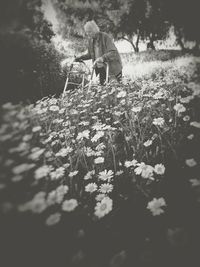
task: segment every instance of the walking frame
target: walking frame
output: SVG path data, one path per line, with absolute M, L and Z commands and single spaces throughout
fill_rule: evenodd
M 86 65 L 84 61 L 77 62 L 73 61 L 70 65 L 69 70 L 67 73 L 67 75 L 63 91 L 62 95 L 62 99 L 64 97 L 67 89 L 67 86 L 70 84 L 79 87 L 80 85 L 83 91 L 86 87 L 87 88 L 87 92 L 89 92 L 91 88 L 94 74 L 95 70 L 95 65 L 97 64 L 93 64 L 92 69 L 92 71 L 90 71 L 89 67 Z M 77 75 L 78 73 L 81 78 L 81 83 L 74 82 L 70 81 L 70 76 L 74 74 Z M 78 64 L 83 64 L 85 71 L 84 69 L 80 71 L 74 70 L 73 69 L 74 66 Z M 109 83 L 108 82 L 109 74 L 109 66 L 106 62 L 106 77 L 105 84 Z M 85 84 L 86 78 L 86 76 L 90 77 L 88 83 Z

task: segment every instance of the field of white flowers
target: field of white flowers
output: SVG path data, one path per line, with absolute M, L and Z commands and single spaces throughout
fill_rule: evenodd
M 200 89 L 199 80 L 200 58 L 188 55 L 171 60 L 163 61 L 135 61 L 125 58 L 124 77 L 122 84 L 112 82 L 105 86 L 93 85 L 90 91 L 79 89 L 67 91 L 64 98 L 47 97 L 29 105 L 6 103 L 1 107 L 2 117 L 0 132 L 1 162 L 0 200 L 2 223 L 1 231 L 5 238 L 3 246 L 15 251 L 13 259 L 19 260 L 21 266 L 30 266 L 30 260 L 38 266 L 85 266 L 90 267 L 127 266 L 193 266 L 191 260 L 198 256 L 199 234 L 198 229 L 200 205 L 200 153 Z M 22 247 L 17 248 L 22 232 L 26 233 Z M 25 247 L 29 240 L 32 245 L 32 250 Z M 9 243 L 5 241 L 9 233 Z M 7 254 L 5 261 L 9 258 Z

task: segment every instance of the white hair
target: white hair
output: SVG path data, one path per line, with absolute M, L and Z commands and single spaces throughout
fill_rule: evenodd
M 84 30 L 86 31 L 87 30 L 91 30 L 92 32 L 96 32 L 95 33 L 100 31 L 99 27 L 98 26 L 94 20 L 93 20 L 86 22 L 86 24 L 84 26 Z

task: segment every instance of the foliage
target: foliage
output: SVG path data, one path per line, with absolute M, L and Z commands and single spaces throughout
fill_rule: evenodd
M 13 32 L 13 31 L 17 32 L 21 30 L 29 29 L 32 33 L 37 39 L 44 40 L 49 43 L 54 33 L 52 29 L 51 25 L 48 21 L 44 19 L 44 16 L 40 8 L 42 3 L 41 0 L 27 1 L 24 0 L 20 1 L 19 0 L 15 1 L 6 1 L 2 0 L 0 5 L 1 15 L 1 29 L 0 27 L 1 32 Z
M 164 19 L 169 21 L 169 23 L 175 27 L 175 31 L 177 38 L 177 40 L 180 45 L 182 49 L 185 49 L 185 41 L 192 41 L 196 42 L 196 48 L 199 49 L 199 45 L 200 37 L 198 29 L 197 31 L 197 26 L 200 22 L 199 19 L 198 4 L 199 4 L 197 0 L 187 1 L 176 0 L 174 1 L 163 1 L 163 13 Z
M 136 0 L 132 1 L 128 0 L 124 1 L 105 1 L 93 1 L 90 3 L 87 1 L 76 1 L 75 5 L 68 1 L 64 3 L 60 1 L 57 1 L 57 9 L 60 15 L 60 20 L 63 25 L 68 25 L 61 29 L 62 32 L 66 32 L 69 34 L 83 34 L 83 23 L 89 19 L 94 19 L 98 24 L 102 30 L 113 33 L 114 38 L 121 39 L 119 38 L 125 39 L 131 43 L 135 51 L 138 52 L 139 38 L 150 39 L 151 44 L 155 39 L 164 38 L 168 30 L 168 26 L 163 20 L 161 6 L 159 1 L 142 1 Z M 133 41 L 133 36 L 137 36 L 135 44 Z
M 62 24 L 67 26 L 64 31 L 70 34 L 76 34 L 83 35 L 83 25 L 86 21 L 90 19 L 94 19 L 98 24 L 103 31 L 111 32 L 115 38 L 126 38 L 132 45 L 136 52 L 138 49 L 138 40 L 135 45 L 132 39 L 135 34 L 141 35 L 141 29 L 145 24 L 143 23 L 145 16 L 145 1 L 105 1 L 98 2 L 100 1 L 93 1 L 90 3 L 87 1 L 76 1 L 75 5 L 70 1 L 65 2 L 57 1 L 56 7 L 58 11 L 61 16 L 59 16 Z M 143 30 L 143 37 L 145 33 Z
M 44 96 L 52 94 L 59 94 L 64 86 L 64 78 L 61 71 L 60 62 L 61 58 L 53 45 L 44 41 L 33 38 L 31 34 L 15 33 L 12 34 L 8 33 L 0 36 L 1 43 L 0 46 L 1 60 L 0 65 L 2 90 L 1 103 L 8 101 L 12 101 L 16 103 L 27 100 L 33 101 L 39 99 Z
M 59 31 L 67 36 L 73 35 L 78 36 L 83 36 L 83 25 L 87 20 L 94 19 L 99 25 L 101 30 L 112 33 L 114 37 L 118 39 L 121 38 L 125 39 L 131 43 L 135 52 L 137 52 L 140 39 L 148 40 L 150 47 L 154 48 L 153 43 L 155 40 L 164 39 L 166 36 L 170 27 L 174 26 L 178 42 L 184 50 L 184 41 L 195 41 L 197 50 L 199 47 L 199 34 L 197 25 L 199 24 L 198 7 L 197 8 L 198 0 L 184 1 L 184 3 L 180 0 L 173 1 L 153 0 L 126 0 L 110 1 L 106 0 L 102 1 L 87 1 L 79 0 L 74 3 L 73 1 L 66 1 L 54 0 L 61 26 Z M 136 40 L 132 41 L 134 37 Z
M 7 103 L 2 106 L 1 146 L 3 152 L 1 156 L 1 211 L 8 220 L 14 216 L 21 217 L 26 221 L 27 217 L 33 222 L 37 219 L 55 230 L 51 232 L 60 238 L 64 235 L 65 243 L 69 247 L 67 257 L 62 248 L 60 253 L 70 266 L 78 263 L 82 266 L 94 266 L 97 262 L 104 266 L 122 261 L 122 267 L 129 261 L 129 266 L 142 264 L 147 260 L 154 265 L 161 266 L 163 259 L 157 255 L 158 247 L 162 253 L 166 253 L 166 246 L 180 252 L 196 229 L 190 219 L 198 212 L 190 213 L 194 203 L 191 199 L 191 184 L 194 188 L 199 189 L 199 156 L 198 150 L 199 144 L 199 103 L 200 89 L 198 84 L 199 78 L 196 73 L 199 60 L 195 61 L 188 61 L 188 66 L 163 69 L 163 76 L 158 75 L 150 78 L 119 84 L 111 83 L 103 87 L 94 85 L 90 91 L 77 90 L 66 92 L 65 98 L 46 97 L 33 104 L 24 106 Z M 161 234 L 165 242 L 155 238 Z M 137 259 L 132 258 L 133 246 Z M 140 253 L 147 253 L 153 255 L 149 258 Z M 196 189 L 196 197 L 199 198 L 199 190 Z M 164 254 L 171 265 L 169 257 Z M 61 231 L 57 232 L 60 226 Z
M 1 99 L 1 103 L 8 101 L 12 101 L 16 102 L 28 100 L 33 101 L 47 95 L 59 93 L 64 85 L 64 78 L 61 72 L 60 63 L 61 57 L 56 50 L 51 41 L 52 36 L 54 36 L 51 26 L 44 18 L 43 14 L 40 9 L 41 1 L 9 1 L 1 3 L 1 11 L 5 13 L 1 18 L 2 25 L 0 29 L 0 48 L 1 60 L 0 65 L 2 94 Z
M 148 38 L 151 43 L 152 43 L 156 40 L 161 40 L 165 39 L 169 29 L 170 23 L 169 23 L 163 19 L 162 1 L 156 0 L 158 1 L 152 0 L 148 0 L 150 1 L 146 1 L 146 9 L 145 18 L 142 24 L 143 31 L 142 34 L 143 39 Z

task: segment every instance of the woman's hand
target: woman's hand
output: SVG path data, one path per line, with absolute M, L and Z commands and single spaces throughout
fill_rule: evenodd
M 80 57 L 76 57 L 75 55 L 74 62 L 82 62 L 81 55 Z
M 103 63 L 104 61 L 102 57 L 100 57 L 95 60 L 94 65 L 96 65 L 98 63 Z

